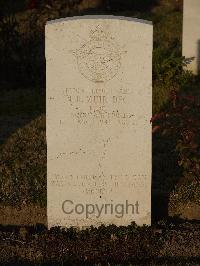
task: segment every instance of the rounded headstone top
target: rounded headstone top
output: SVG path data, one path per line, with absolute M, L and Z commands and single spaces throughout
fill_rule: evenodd
M 76 20 L 84 20 L 95 19 L 93 20 L 99 19 L 103 19 L 120 20 L 128 21 L 132 22 L 146 24 L 150 26 L 152 26 L 152 22 L 147 20 L 145 20 L 129 17 L 122 16 L 106 15 L 86 15 L 82 16 L 76 16 L 63 18 L 47 21 L 46 26 L 53 24 L 58 23 L 66 22 Z

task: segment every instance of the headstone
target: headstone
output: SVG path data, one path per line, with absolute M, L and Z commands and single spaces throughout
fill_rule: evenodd
M 191 71 L 195 74 L 198 74 L 200 70 L 200 0 L 184 0 L 183 22 L 183 56 L 185 56 L 188 60 L 189 58 L 189 64 L 187 65 L 187 69 Z
M 83 16 L 51 21 L 46 26 L 46 63 L 47 85 L 47 184 L 47 192 L 48 226 L 72 226 L 82 228 L 92 225 L 97 226 L 104 224 L 128 225 L 133 221 L 140 225 L 151 223 L 151 128 L 150 122 L 152 111 L 152 50 L 153 28 L 150 22 L 130 18 L 110 16 Z

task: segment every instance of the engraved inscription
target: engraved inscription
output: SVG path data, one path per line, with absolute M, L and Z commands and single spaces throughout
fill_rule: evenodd
M 110 80 L 116 76 L 121 66 L 121 52 L 115 40 L 111 37 L 108 36 L 111 34 L 106 33 L 99 25 L 93 30 L 91 30 L 90 35 L 90 40 L 82 45 L 82 46 L 74 52 L 75 57 L 76 55 L 78 68 L 81 74 L 87 79 L 93 82 L 98 83 L 105 82 Z
M 135 125 L 135 114 L 131 112 L 127 112 L 121 111 L 120 106 L 127 104 L 127 99 L 128 95 L 120 94 L 116 95 L 108 94 L 104 88 L 92 89 L 87 91 L 83 89 L 79 88 L 66 88 L 64 92 L 64 96 L 65 98 L 66 104 L 70 104 L 72 108 L 72 116 L 77 123 L 84 125 L 94 123 L 98 125 L 110 125 L 114 123 L 123 126 L 131 126 Z M 87 105 L 87 110 L 85 105 L 82 107 L 83 103 Z M 115 108 L 110 109 L 110 106 L 112 106 Z
M 134 220 L 138 225 L 150 224 L 151 196 L 151 128 L 150 122 L 152 106 L 151 100 L 152 40 L 152 26 L 139 21 L 111 16 L 88 16 L 84 17 L 59 20 L 48 24 L 46 28 L 47 88 L 47 177 L 47 194 L 48 227 L 57 226 L 76 226 L 80 228 L 84 226 L 94 226 L 114 224 L 118 226 L 127 225 Z M 139 202 L 140 210 L 139 214 L 130 212 L 119 215 L 110 212 L 106 213 L 102 211 L 101 215 L 92 214 L 88 216 L 80 213 L 80 207 L 93 204 L 99 206 L 113 204 L 118 207 L 127 202 L 131 204 Z M 74 210 L 78 206 L 79 213 Z M 66 202 L 65 209 L 61 206 Z M 75 207 L 71 213 L 71 207 Z

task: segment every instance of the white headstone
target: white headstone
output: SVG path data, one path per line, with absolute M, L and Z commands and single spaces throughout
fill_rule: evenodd
M 192 62 L 187 66 L 188 70 L 191 70 L 194 74 L 198 74 L 200 70 L 200 0 L 184 0 L 183 24 L 183 55 L 187 58 L 192 59 L 194 60 L 188 60 Z
M 152 113 L 152 50 L 153 28 L 151 23 L 130 18 L 110 16 L 85 16 L 65 19 L 49 22 L 46 27 L 47 121 L 47 173 L 48 177 L 47 192 L 48 226 L 74 226 L 82 228 L 89 225 L 97 226 L 104 224 L 128 225 L 133 221 L 140 225 L 151 223 L 151 127 L 150 121 Z

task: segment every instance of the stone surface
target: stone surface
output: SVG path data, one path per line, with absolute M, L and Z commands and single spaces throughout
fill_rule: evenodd
M 129 18 L 109 16 L 84 16 L 52 21 L 46 25 L 47 99 L 47 152 L 48 198 L 47 203 L 48 226 L 76 226 L 81 228 L 92 225 L 97 226 L 104 224 L 129 225 L 133 220 L 140 225 L 151 223 L 151 128 L 150 122 L 152 109 L 152 50 L 153 28 L 150 22 Z
M 187 66 L 188 70 L 191 70 L 194 74 L 198 74 L 200 70 L 200 1 L 198 0 L 184 0 L 183 22 L 183 55 L 187 58 L 194 59 L 189 61 L 192 62 Z

